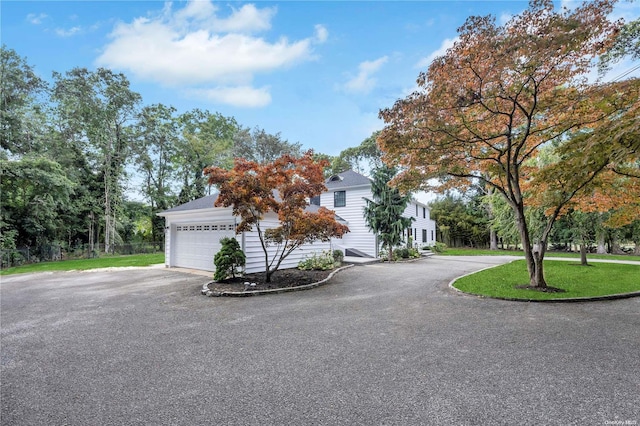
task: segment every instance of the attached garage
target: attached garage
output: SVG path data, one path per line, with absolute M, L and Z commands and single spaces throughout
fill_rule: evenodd
M 215 270 L 213 262 L 214 256 L 221 249 L 220 239 L 227 237 L 231 238 L 235 237 L 235 224 L 232 222 L 213 223 L 175 224 L 173 234 L 174 238 L 173 257 L 173 266 L 211 271 Z
M 265 256 L 257 232 L 251 231 L 236 235 L 235 230 L 237 220 L 233 215 L 232 207 L 213 207 L 218 195 L 211 195 L 187 203 L 162 212 L 157 215 L 165 218 L 165 266 L 170 267 L 179 267 L 209 271 L 214 271 L 215 267 L 213 262 L 215 254 L 221 249 L 220 238 L 229 237 L 237 239 L 247 258 L 245 272 L 249 273 L 265 271 Z M 281 269 L 296 267 L 299 261 L 316 252 L 331 249 L 331 242 L 317 242 L 312 244 L 306 244 L 298 248 L 285 259 L 281 265 Z M 263 229 L 278 226 L 277 217 L 274 213 L 269 213 L 262 223 Z M 269 249 L 270 256 L 275 254 L 278 248 L 272 245 Z

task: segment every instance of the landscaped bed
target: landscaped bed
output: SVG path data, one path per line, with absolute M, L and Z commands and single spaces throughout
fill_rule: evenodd
M 290 269 L 285 269 L 274 272 L 271 277 L 271 282 L 265 284 L 265 273 L 257 273 L 247 274 L 240 277 L 230 278 L 217 282 L 212 282 L 208 284 L 209 290 L 219 293 L 270 290 L 284 289 L 312 284 L 326 279 L 336 269 L 330 270 L 302 270 L 295 268 Z
M 558 290 L 547 292 L 518 287 L 526 286 L 528 282 L 528 275 L 525 260 L 519 260 L 507 264 L 475 273 L 456 280 L 453 287 L 466 293 L 498 298 L 526 300 L 547 300 L 600 297 L 604 296 L 640 292 L 640 266 L 625 264 L 603 263 L 594 263 L 589 266 L 582 266 L 578 263 L 559 261 L 545 261 L 545 275 L 548 286 Z

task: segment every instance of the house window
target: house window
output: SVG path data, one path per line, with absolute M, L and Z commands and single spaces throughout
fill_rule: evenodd
M 431 230 L 431 240 L 434 241 L 434 232 L 435 231 Z
M 427 231 L 426 229 L 422 229 L 422 242 L 425 243 L 427 242 Z
M 321 199 L 319 195 L 318 196 L 312 197 L 310 199 L 310 205 L 314 205 L 318 206 L 322 205 L 320 203 Z
M 335 192 L 334 193 L 334 207 L 345 207 L 346 205 L 346 192 L 344 191 L 337 191 Z
M 418 205 L 417 204 L 415 205 L 416 209 L 416 217 L 418 217 Z
M 426 218 L 426 209 L 427 208 L 423 207 L 423 218 Z

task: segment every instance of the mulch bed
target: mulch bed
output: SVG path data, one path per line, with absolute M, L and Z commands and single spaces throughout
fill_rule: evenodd
M 212 282 L 208 284 L 209 290 L 216 292 L 237 292 L 263 290 L 280 289 L 300 286 L 318 282 L 328 277 L 334 270 L 320 271 L 314 270 L 306 271 L 295 269 L 290 269 L 278 270 L 272 274 L 270 283 L 265 283 L 265 273 L 260 273 L 246 274 L 241 277 L 229 278 L 219 282 Z M 255 283 L 255 286 L 244 285 L 246 283 Z

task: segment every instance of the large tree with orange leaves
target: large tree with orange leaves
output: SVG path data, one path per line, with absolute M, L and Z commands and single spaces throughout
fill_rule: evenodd
M 620 24 L 606 19 L 616 0 L 597 0 L 570 11 L 556 12 L 551 0 L 533 0 L 528 9 L 502 26 L 497 26 L 493 17 L 470 17 L 459 30 L 459 39 L 444 55 L 434 60 L 427 72 L 418 76 L 419 90 L 379 113 L 387 124 L 378 139 L 388 162 L 405 167 L 399 181 L 408 188 L 439 189 L 466 186 L 475 181 L 483 182 L 503 196 L 513 210 L 525 255 L 532 287 L 545 288 L 543 261 L 551 228 L 571 200 L 589 187 L 596 177 L 614 163 L 624 163 L 633 149 L 626 136 L 632 121 L 637 121 L 639 84 L 637 80 L 595 85 L 588 84 L 585 76 L 592 68 L 595 58 L 610 48 Z M 533 236 L 524 212 L 530 204 L 546 207 L 546 225 Z M 555 143 L 564 150 L 558 161 L 545 165 L 537 161 L 541 148 Z
M 340 237 L 348 231 L 348 227 L 337 222 L 333 212 L 323 207 L 310 206 L 308 200 L 326 191 L 323 174 L 323 167 L 328 166 L 327 162 L 316 162 L 313 158 L 313 152 L 309 151 L 301 157 L 296 157 L 286 154 L 269 163 L 263 164 L 236 158 L 233 169 L 227 170 L 217 167 L 205 168 L 204 173 L 208 176 L 209 184 L 216 185 L 219 191 L 215 206 L 233 207 L 233 214 L 242 218 L 236 229 L 236 233 L 256 229 L 265 255 L 266 282 L 270 282 L 272 274 L 277 271 L 284 259 L 303 244 L 319 241 L 328 241 L 334 237 Z M 265 228 L 263 222 L 269 212 L 276 213 L 280 226 Z

